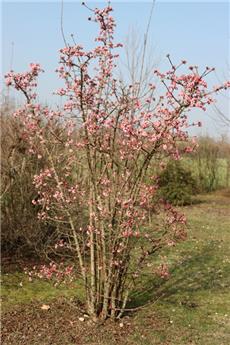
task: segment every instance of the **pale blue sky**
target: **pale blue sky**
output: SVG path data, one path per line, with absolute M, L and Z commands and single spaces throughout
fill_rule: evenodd
M 229 2 L 190 2 L 186 1 L 174 2 L 156 1 L 150 29 L 149 40 L 153 48 L 151 60 L 160 62 L 159 66 L 165 69 L 165 56 L 168 52 L 175 61 L 185 59 L 191 64 L 195 64 L 203 67 L 207 65 L 216 67 L 216 74 L 210 79 L 211 83 L 215 84 L 228 78 L 229 61 Z M 2 69 L 4 73 L 12 67 L 16 71 L 24 71 L 30 62 L 39 62 L 46 71 L 40 80 L 40 88 L 41 100 L 49 102 L 52 98 L 51 93 L 59 86 L 54 71 L 58 63 L 58 49 L 64 46 L 60 28 L 60 22 L 61 2 L 42 1 L 38 2 L 32 1 L 25 2 L 17 1 L 2 1 Z M 143 38 L 152 2 L 138 1 L 130 1 L 126 2 L 112 1 L 115 17 L 117 21 L 117 40 L 123 42 L 129 31 L 133 27 Z M 81 6 L 81 1 L 74 1 L 70 2 L 64 1 L 64 28 L 66 37 L 70 39 L 70 34 L 74 34 L 76 41 L 89 47 L 93 39 L 95 24 L 87 21 L 89 14 L 86 8 Z M 201 116 L 205 118 L 202 133 L 216 134 L 217 129 L 223 131 L 206 115 Z M 229 112 L 228 101 L 224 96 L 219 96 L 219 106 L 225 113 Z M 100 7 L 107 2 L 93 2 L 88 2 L 91 7 Z M 12 60 L 12 42 L 14 42 L 14 51 Z

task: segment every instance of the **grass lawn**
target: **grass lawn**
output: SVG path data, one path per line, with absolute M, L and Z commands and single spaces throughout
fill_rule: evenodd
M 168 345 L 230 345 L 230 204 L 230 192 L 221 191 L 207 195 L 200 196 L 201 203 L 183 208 L 187 216 L 189 225 L 189 236 L 188 240 L 169 251 L 165 251 L 162 255 L 167 255 L 170 265 L 171 278 L 165 281 L 154 278 L 143 281 L 147 292 L 136 294 L 134 302 L 136 306 L 140 306 L 151 300 L 152 302 L 131 315 L 127 315 L 121 322 L 114 325 L 109 321 L 103 326 L 94 326 L 87 319 L 80 321 L 81 312 L 72 306 L 66 306 L 66 300 L 73 299 L 77 291 L 80 301 L 84 295 L 81 286 L 76 283 L 68 287 L 61 286 L 57 288 L 46 282 L 36 280 L 30 283 L 23 273 L 13 272 L 2 275 L 2 330 L 3 344 L 49 345 L 80 345 L 89 344 L 93 345 L 128 344 L 153 345 L 157 344 Z M 49 304 L 50 310 L 41 310 L 42 303 Z

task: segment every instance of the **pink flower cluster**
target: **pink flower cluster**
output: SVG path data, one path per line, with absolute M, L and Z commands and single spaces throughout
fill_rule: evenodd
M 169 268 L 167 264 L 166 263 L 162 263 L 155 271 L 155 273 L 159 276 L 164 279 L 168 279 L 170 275 Z
M 28 270 L 28 268 L 25 268 L 24 271 L 29 277 L 30 282 L 34 278 L 38 278 L 43 279 L 54 280 L 55 284 L 56 285 L 62 282 L 72 282 L 74 279 L 75 275 L 74 271 L 74 267 L 72 265 L 66 266 L 63 263 L 57 264 L 51 261 L 49 265 L 34 266 L 32 270 Z
M 23 73 L 14 73 L 14 71 L 10 71 L 9 73 L 5 75 L 6 85 L 8 86 L 12 86 L 17 90 L 19 90 L 23 92 L 27 99 L 27 101 L 36 98 L 36 93 L 32 93 L 33 88 L 37 87 L 37 82 L 36 80 L 39 74 L 39 73 L 43 72 L 39 64 L 31 63 L 29 67 L 30 67 L 30 71 Z

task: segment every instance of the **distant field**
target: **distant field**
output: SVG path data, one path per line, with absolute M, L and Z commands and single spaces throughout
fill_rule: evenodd
M 199 196 L 200 203 L 192 206 L 182 207 L 188 218 L 189 230 L 189 239 L 185 242 L 180 244 L 170 252 L 166 250 L 162 255 L 167 255 L 170 264 L 171 278 L 165 281 L 154 278 L 145 278 L 145 285 L 147 292 L 137 294 L 132 306 L 140 307 L 147 303 L 144 307 L 124 317 L 120 323 L 113 324 L 109 321 L 102 325 L 93 326 L 81 312 L 81 302 L 83 295 L 81 287 L 77 282 L 68 287 L 60 287 L 56 288 L 46 282 L 38 281 L 28 282 L 28 278 L 22 273 L 12 270 L 2 275 L 2 340 L 4 345 L 18 344 L 35 345 L 71 345 L 76 344 L 107 345 L 120 344 L 135 345 L 226 345 L 230 345 L 230 198 L 230 191 L 221 191 L 211 194 Z M 50 310 L 41 309 L 42 304 L 49 304 Z M 79 301 L 75 302 L 74 297 L 77 292 Z M 66 304 L 67 298 L 71 300 L 73 304 Z M 84 322 L 78 319 L 83 316 Z

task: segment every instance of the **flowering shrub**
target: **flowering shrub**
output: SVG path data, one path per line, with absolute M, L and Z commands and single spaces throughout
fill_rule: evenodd
M 112 8 L 108 6 L 103 9 L 93 9 L 91 21 L 95 21 L 99 27 L 99 32 L 95 40 L 96 47 L 88 51 L 80 45 L 69 45 L 60 50 L 60 65 L 57 72 L 65 84 L 57 93 L 65 99 L 63 110 L 52 110 L 37 103 L 34 88 L 37 83 L 38 74 L 42 71 L 39 65 L 35 64 L 30 65 L 30 71 L 22 74 L 16 74 L 12 71 L 6 76 L 7 84 L 23 92 L 26 98 L 26 105 L 16 111 L 15 116 L 21 119 L 24 127 L 24 138 L 30 145 L 29 152 L 39 158 L 46 157 L 46 166 L 33 179 L 39 197 L 31 202 L 40 207 L 39 218 L 58 225 L 60 240 L 64 237 L 77 259 L 79 271 L 85 286 L 87 310 L 92 319 L 119 318 L 124 311 L 130 293 L 137 277 L 148 262 L 152 254 L 166 246 L 173 246 L 177 241 L 186 239 L 185 224 L 185 217 L 177 212 L 171 205 L 157 201 L 155 197 L 158 186 L 158 178 L 150 169 L 152 165 L 164 167 L 162 163 L 166 156 L 178 160 L 183 152 L 192 152 L 195 146 L 188 137 L 187 129 L 190 125 L 188 118 L 189 111 L 193 108 L 199 108 L 205 111 L 207 105 L 213 102 L 212 93 L 228 87 L 227 83 L 213 91 L 208 90 L 205 78 L 213 70 L 208 68 L 201 75 L 196 67 L 190 67 L 188 72 L 180 74 L 179 71 L 186 62 L 174 65 L 168 55 L 170 69 L 167 73 L 154 72 L 164 87 L 166 92 L 158 97 L 154 96 L 155 85 L 150 84 L 148 91 L 144 97 L 137 97 L 138 82 L 128 86 L 116 79 L 114 73 L 118 56 L 117 49 L 123 45 L 114 43 L 115 22 L 111 14 Z M 158 224 L 149 229 L 148 222 L 152 205 L 150 200 L 155 200 L 155 216 L 158 211 L 165 215 Z M 165 266 L 162 266 L 162 275 L 168 276 Z M 180 142 L 187 143 L 181 151 Z M 47 131 L 51 134 L 48 138 Z

